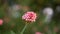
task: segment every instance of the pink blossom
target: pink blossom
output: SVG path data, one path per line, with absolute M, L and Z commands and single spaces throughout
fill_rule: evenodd
M 3 20 L 1 18 L 0 20 L 0 25 L 4 24 L 3 23 Z
M 34 34 L 43 34 L 41 32 L 37 32 Z
M 32 12 L 26 12 L 22 17 L 22 19 L 26 20 L 24 21 L 35 22 L 37 16 L 36 13 Z

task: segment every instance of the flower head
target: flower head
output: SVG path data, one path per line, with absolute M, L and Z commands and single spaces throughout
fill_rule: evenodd
M 26 20 L 24 21 L 35 22 L 37 16 L 36 13 L 32 12 L 26 12 L 22 17 L 22 19 Z
M 1 18 L 0 20 L 0 25 L 4 24 L 3 23 L 3 20 Z
M 49 7 L 48 8 L 44 8 L 43 13 L 43 14 L 48 15 L 53 15 L 53 9 Z
M 41 32 L 37 32 L 34 34 L 43 34 Z

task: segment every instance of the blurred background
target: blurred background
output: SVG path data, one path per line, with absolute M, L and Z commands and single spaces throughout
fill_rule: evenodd
M 60 34 L 60 0 L 0 0 L 0 19 L 4 20 L 3 21 L 3 25 L 0 25 L 0 34 L 20 34 L 21 31 L 25 25 L 25 23 L 22 19 L 22 15 L 26 12 L 28 11 L 32 11 L 36 13 L 37 13 L 37 18 L 35 22 L 31 24 L 29 24 L 24 32 L 24 34 Z

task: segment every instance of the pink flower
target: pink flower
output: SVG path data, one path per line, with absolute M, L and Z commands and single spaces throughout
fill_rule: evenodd
M 22 17 L 23 20 L 31 22 L 35 22 L 37 16 L 36 13 L 32 12 L 26 12 Z
M 37 32 L 34 34 L 43 34 L 41 32 Z
M 1 18 L 0 20 L 0 25 L 4 24 L 3 23 L 3 20 Z

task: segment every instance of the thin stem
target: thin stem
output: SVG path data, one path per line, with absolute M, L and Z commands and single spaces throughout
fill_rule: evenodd
M 28 24 L 28 22 L 24 27 L 21 32 L 21 34 L 23 34 Z

